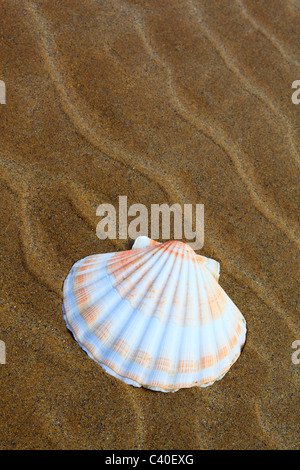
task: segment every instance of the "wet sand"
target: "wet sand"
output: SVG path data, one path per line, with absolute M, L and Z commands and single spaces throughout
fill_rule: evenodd
M 292 363 L 292 342 L 300 338 L 297 304 L 299 287 L 299 179 L 300 107 L 291 102 L 292 82 L 300 78 L 300 3 L 296 0 L 150 1 L 26 1 L 0 0 L 0 79 L 6 83 L 6 105 L 0 105 L 0 172 L 1 257 L 0 338 L 6 345 L 6 365 L 0 365 L 0 449 L 299 449 L 299 365 Z M 207 388 L 182 390 L 170 395 L 131 387 L 108 375 L 82 351 L 67 329 L 62 314 L 62 284 L 74 262 L 90 254 L 130 249 L 133 240 L 100 241 L 96 235 L 98 205 L 107 202 L 118 206 L 118 196 L 127 195 L 129 204 L 205 204 L 205 243 L 200 253 L 221 263 L 220 283 L 247 320 L 248 335 L 242 355 L 222 380 Z

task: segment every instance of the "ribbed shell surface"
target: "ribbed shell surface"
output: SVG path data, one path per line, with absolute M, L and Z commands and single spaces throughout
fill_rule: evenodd
M 239 356 L 246 337 L 246 322 L 241 313 L 218 283 L 219 273 L 219 262 L 197 255 L 187 244 L 175 240 L 161 244 L 145 238 L 137 241 L 131 251 L 88 256 L 73 266 L 64 283 L 64 295 L 63 308 L 66 324 L 82 348 L 109 373 L 129 384 L 166 392 L 194 386 L 204 387 L 223 377 Z

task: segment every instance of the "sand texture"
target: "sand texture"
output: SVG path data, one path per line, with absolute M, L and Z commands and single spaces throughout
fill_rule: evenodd
M 0 0 L 0 79 L 6 84 L 6 104 L 0 104 L 0 261 L 0 340 L 6 344 L 6 364 L 0 364 L 0 449 L 299 449 L 299 364 L 292 362 L 292 343 L 299 338 L 299 175 L 300 105 L 292 104 L 292 83 L 300 78 L 300 2 L 296 0 L 109 0 L 78 0 L 52 1 Z M 247 320 L 248 335 L 242 355 L 222 380 L 207 388 L 181 390 L 171 395 L 133 388 L 110 376 L 81 349 L 67 329 L 62 314 L 62 284 L 73 263 L 89 254 L 130 249 L 133 240 L 98 240 L 96 208 L 104 202 L 117 206 L 119 195 L 127 195 L 129 204 L 205 204 L 205 243 L 200 253 L 221 262 L 220 283 Z

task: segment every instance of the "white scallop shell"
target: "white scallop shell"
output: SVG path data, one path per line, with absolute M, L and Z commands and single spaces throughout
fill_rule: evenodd
M 241 313 L 218 283 L 219 273 L 219 262 L 198 255 L 186 244 L 174 240 L 161 244 L 146 237 L 139 237 L 130 251 L 93 255 L 80 260 L 73 266 L 64 283 L 64 296 L 63 307 L 66 324 L 82 348 L 110 374 L 130 385 L 166 392 L 194 386 L 205 387 L 222 378 L 239 356 L 246 337 L 246 322 Z

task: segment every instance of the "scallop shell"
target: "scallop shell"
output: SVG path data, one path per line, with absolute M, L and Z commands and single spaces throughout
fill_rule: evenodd
M 63 305 L 64 317 L 67 325 L 82 348 L 110 374 L 130 385 L 149 388 L 156 391 L 171 392 L 194 386 L 205 387 L 222 378 L 239 356 L 246 337 L 246 322 L 241 313 L 218 283 L 219 275 L 219 262 L 196 254 L 187 244 L 177 241 L 158 243 L 146 237 L 139 237 L 135 242 L 132 250 L 114 253 L 92 255 L 80 260 L 73 266 L 64 283 L 63 292 L 64 296 Z

